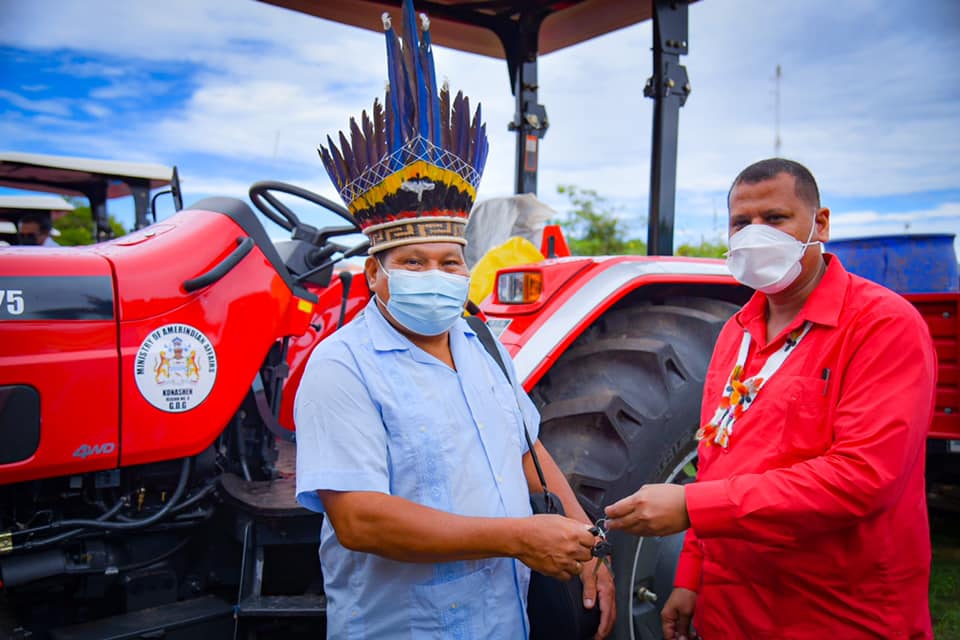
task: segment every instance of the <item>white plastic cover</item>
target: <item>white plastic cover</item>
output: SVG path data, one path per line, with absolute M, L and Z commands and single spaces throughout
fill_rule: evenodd
M 512 196 L 489 199 L 476 203 L 466 227 L 465 236 L 467 240 L 465 255 L 468 267 L 472 268 L 489 249 L 500 245 L 511 237 L 520 236 L 530 241 L 537 248 L 541 247 L 543 229 L 549 219 L 556 215 L 556 211 L 540 201 L 532 194 L 522 194 Z

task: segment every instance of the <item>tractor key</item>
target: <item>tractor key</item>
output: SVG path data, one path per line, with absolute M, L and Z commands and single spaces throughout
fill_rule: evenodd
M 600 539 L 591 550 L 591 554 L 600 560 L 595 564 L 594 571 L 594 576 L 598 573 L 600 565 L 605 564 L 612 575 L 612 569 L 610 561 L 610 555 L 612 551 L 612 543 L 608 541 L 607 537 L 606 522 L 606 518 L 599 518 L 590 532 Z

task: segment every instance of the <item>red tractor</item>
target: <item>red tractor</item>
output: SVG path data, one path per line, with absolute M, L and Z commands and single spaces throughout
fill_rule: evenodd
M 156 224 L 111 241 L 80 248 L 9 247 L 0 251 L 0 425 L 6 443 L 0 450 L 0 637 L 133 637 L 183 626 L 232 634 L 238 617 L 276 611 L 277 601 L 258 598 L 275 587 L 260 569 L 271 535 L 304 548 L 294 585 L 277 586 L 275 592 L 297 592 L 299 610 L 322 616 L 322 596 L 307 593 L 318 574 L 315 547 L 320 519 L 294 506 L 291 465 L 278 445 L 293 440 L 288 406 L 281 404 L 283 384 L 297 381 L 309 350 L 369 300 L 363 278 L 353 283 L 348 270 L 333 278 L 335 260 L 351 254 L 336 238 L 357 232 L 344 208 L 291 186 L 262 183 L 251 189 L 251 197 L 270 218 L 293 233 L 290 241 L 274 244 L 249 206 L 236 199 L 206 199 Z M 304 223 L 273 194 L 276 190 L 293 192 L 345 216 L 346 224 L 318 229 Z M 45 173 L 47 187 L 70 190 L 61 167 Z M 135 635 L 116 636 L 133 624 Z
M 342 243 L 357 230 L 344 208 L 308 191 L 280 183 L 257 183 L 249 195 L 260 212 L 292 233 L 289 240 L 274 244 L 249 206 L 236 199 L 210 198 L 124 237 L 78 249 L 7 248 L 0 250 L 0 489 L 0 637 L 78 639 L 84 638 L 317 637 L 324 631 L 324 601 L 316 548 L 321 517 L 297 507 L 293 495 L 291 402 L 311 348 L 355 315 L 370 298 L 364 282 L 336 263 L 365 249 Z M 503 43 L 517 98 L 518 192 L 535 191 L 537 142 L 547 128 L 545 109 L 536 103 L 537 34 L 555 48 L 652 16 L 655 34 L 654 71 L 647 92 L 656 101 L 649 247 L 658 257 L 570 257 L 560 234 L 544 232 L 544 262 L 502 269 L 482 310 L 514 357 L 518 372 L 542 413 L 542 437 L 591 515 L 647 482 L 687 482 L 696 476 L 695 432 L 705 371 L 720 326 L 751 294 L 730 277 L 721 261 L 663 257 L 671 251 L 677 113 L 690 88 L 678 57 L 687 50 L 686 4 L 657 0 L 646 2 L 504 2 L 497 13 L 475 3 L 433 3 L 436 43 L 482 42 L 469 36 L 487 24 Z M 650 539 L 613 535 L 619 616 L 615 638 L 660 638 L 659 609 L 669 591 L 682 536 Z M 958 440 L 957 293 L 920 298 L 939 343 L 942 370 L 938 433 Z M 305 223 L 277 193 L 292 195 L 343 216 L 344 224 L 318 228 Z M 310 9 L 344 21 L 379 12 L 397 2 L 312 3 Z

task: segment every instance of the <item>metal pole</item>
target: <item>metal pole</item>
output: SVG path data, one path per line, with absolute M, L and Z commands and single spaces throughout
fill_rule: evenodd
M 529 193 L 536 194 L 539 146 L 539 141 L 545 134 L 547 126 L 545 110 L 537 101 L 537 68 L 536 53 L 534 52 L 532 60 L 521 64 L 519 71 L 515 93 L 516 97 L 516 115 L 511 127 L 517 133 L 516 158 L 516 173 L 515 190 L 517 194 Z
M 538 36 L 541 23 L 548 13 L 541 10 L 530 10 L 521 14 L 516 22 L 496 29 L 505 50 L 516 107 L 514 118 L 507 128 L 517 134 L 515 180 L 515 193 L 537 193 L 539 142 L 545 135 L 549 125 L 544 106 L 538 103 L 537 57 L 538 53 Z
M 653 75 L 647 82 L 643 95 L 654 99 L 650 192 L 650 211 L 648 223 L 648 255 L 672 255 L 675 207 L 679 112 L 691 90 L 685 67 L 679 64 L 679 56 L 688 52 L 688 15 L 686 2 L 675 0 L 654 0 Z
M 148 179 L 122 178 L 129 188 L 134 200 L 135 212 L 135 218 L 134 229 L 140 229 L 148 226 L 151 222 L 148 217 L 150 206 L 150 183 Z
M 109 220 L 106 207 L 107 195 L 107 188 L 106 179 L 101 183 L 93 183 L 85 185 L 82 190 L 89 202 L 93 221 L 93 238 L 95 242 L 101 242 L 112 238 L 112 230 L 109 224 Z

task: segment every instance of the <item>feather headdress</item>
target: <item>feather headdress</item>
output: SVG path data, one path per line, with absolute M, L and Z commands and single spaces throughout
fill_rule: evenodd
M 320 145 L 319 152 L 326 169 L 348 208 L 371 243 L 370 253 L 400 245 L 428 241 L 465 242 L 464 231 L 476 194 L 488 151 L 485 124 L 481 124 L 481 110 L 479 104 L 471 120 L 469 99 L 458 92 L 452 103 L 446 82 L 438 93 L 427 16 L 421 13 L 419 30 L 412 0 L 404 0 L 402 10 L 402 41 L 394 30 L 389 14 L 383 14 L 388 66 L 388 84 L 383 105 L 375 98 L 370 116 L 363 110 L 359 125 L 353 117 L 349 123 L 349 140 L 342 131 L 339 135 L 339 145 L 328 136 L 326 147 Z

